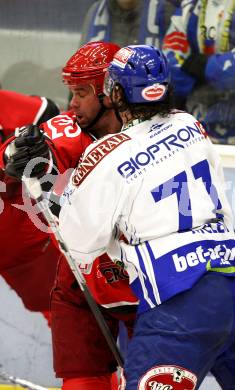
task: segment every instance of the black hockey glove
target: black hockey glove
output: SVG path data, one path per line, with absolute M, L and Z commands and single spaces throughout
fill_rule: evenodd
M 5 159 L 6 163 L 5 170 L 6 174 L 12 177 L 16 178 L 21 179 L 24 173 L 29 177 L 35 177 L 40 178 L 45 174 L 46 168 L 49 161 L 49 147 L 45 141 L 45 137 L 42 130 L 38 126 L 34 125 L 29 125 L 22 129 L 19 136 L 12 141 L 8 146 L 5 153 Z M 38 158 L 37 161 L 31 159 Z M 40 158 L 45 159 L 40 162 Z M 25 172 L 26 165 L 27 167 Z

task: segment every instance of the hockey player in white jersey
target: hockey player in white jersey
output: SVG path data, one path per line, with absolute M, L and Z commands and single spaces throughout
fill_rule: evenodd
M 105 82 L 105 93 L 110 96 L 123 122 L 122 133 L 107 136 L 87 148 L 84 157 L 76 170 L 64 195 L 65 200 L 60 216 L 60 227 L 64 238 L 75 258 L 86 263 L 91 262 L 98 256 L 107 251 L 113 260 L 123 264 L 130 276 L 130 284 L 139 301 L 139 314 L 136 322 L 134 334 L 129 346 L 125 366 L 126 390 L 146 389 L 197 390 L 208 371 L 212 370 L 223 389 L 235 389 L 235 269 L 234 265 L 235 247 L 232 214 L 225 195 L 222 171 L 218 157 L 201 124 L 190 114 L 173 110 L 171 104 L 170 76 L 167 62 L 161 51 L 151 46 L 137 45 L 126 47 L 117 52 L 107 72 Z M 226 379 L 221 377 L 226 360 Z M 124 239 L 120 238 L 120 233 L 124 234 Z

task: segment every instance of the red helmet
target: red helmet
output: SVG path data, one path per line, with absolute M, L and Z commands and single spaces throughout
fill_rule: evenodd
M 91 42 L 86 44 L 79 49 L 77 51 L 67 62 L 62 70 L 62 74 L 63 82 L 67 85 L 73 87 L 83 83 L 92 84 L 94 88 L 97 95 L 103 93 L 103 85 L 105 72 L 109 64 L 112 61 L 114 54 L 121 48 L 117 45 L 112 43 L 99 41 L 97 42 Z

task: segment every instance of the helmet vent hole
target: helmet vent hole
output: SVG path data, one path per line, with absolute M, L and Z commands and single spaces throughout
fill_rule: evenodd
M 128 64 L 134 71 L 135 67 L 135 66 L 132 62 L 128 61 Z
M 144 65 L 146 72 L 148 75 L 151 74 L 151 73 L 147 65 L 145 63 Z
M 161 62 L 159 65 L 159 74 L 162 74 L 164 71 L 163 65 Z

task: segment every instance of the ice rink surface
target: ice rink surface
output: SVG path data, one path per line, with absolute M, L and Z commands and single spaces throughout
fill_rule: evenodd
M 9 288 L 5 281 L 0 276 L 0 289 L 1 293 L 0 314 L 0 371 L 4 371 L 9 374 L 34 382 L 43 386 L 48 386 L 52 387 L 57 386 L 59 387 L 61 382 L 55 379 L 52 364 L 51 335 L 45 319 L 40 313 L 33 313 L 25 309 L 21 301 L 13 290 Z

